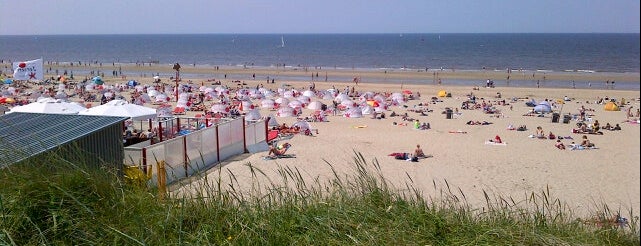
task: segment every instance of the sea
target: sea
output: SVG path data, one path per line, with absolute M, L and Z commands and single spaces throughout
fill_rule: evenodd
M 467 34 L 405 33 L 399 34 L 160 34 L 130 35 L 72 35 L 0 36 L 0 58 L 3 62 L 28 60 L 42 58 L 48 62 L 117 63 L 149 63 L 170 66 L 175 63 L 202 66 L 275 67 L 292 68 L 375 70 L 418 70 L 437 71 L 441 70 L 474 71 L 490 70 L 529 73 L 621 73 L 639 76 L 640 68 L 640 34 L 589 33 L 543 34 L 511 33 L 489 34 Z M 604 81 L 554 81 L 546 80 L 544 85 L 550 87 L 603 88 L 596 86 Z M 536 86 L 536 81 L 515 78 L 509 81 L 495 81 L 496 86 Z M 639 83 L 622 83 L 616 83 L 616 89 L 629 90 L 639 90 Z M 447 83 L 477 85 L 486 81 L 448 80 Z M 425 80 L 395 81 L 402 83 L 434 83 L 432 76 L 426 76 Z M 79 67 L 75 73 L 81 75 L 90 71 Z M 211 74 L 192 74 L 196 77 L 211 77 Z M 310 79 L 293 77 L 288 79 Z

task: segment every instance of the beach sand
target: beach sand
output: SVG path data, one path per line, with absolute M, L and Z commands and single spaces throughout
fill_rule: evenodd
M 405 89 L 420 93 L 421 99 L 406 101 L 406 107 L 390 106 L 386 119 L 371 119 L 369 114 L 360 119 L 329 115 L 328 122 L 311 122 L 312 127 L 319 130 L 314 136 L 297 135 L 286 141 L 293 144 L 287 153 L 296 154 L 296 158 L 264 160 L 267 152 L 240 155 L 222 163 L 223 177 L 229 172 L 234 173 L 239 185 L 250 191 L 252 179 L 247 163 L 262 170 L 271 180 L 281 180 L 277 169 L 285 166 L 296 169 L 310 182 L 316 178 L 329 179 L 333 177 L 332 167 L 341 176 L 355 172 L 354 159 L 359 152 L 369 161 L 376 160 L 385 178 L 399 190 L 404 190 L 408 184 L 424 192 L 425 196 L 440 197 L 433 185 L 444 187 L 446 181 L 454 190 L 461 189 L 472 206 L 480 207 L 486 204 L 483 191 L 521 201 L 533 194 L 550 190 L 551 200 L 558 198 L 581 216 L 602 210 L 601 206 L 606 203 L 612 211 L 621 210 L 625 217 L 631 208 L 637 216 L 640 209 L 640 140 L 639 124 L 627 123 L 626 109 L 633 106 L 633 112 L 640 107 L 640 92 L 615 90 L 501 87 L 472 90 L 471 86 L 401 84 L 366 82 L 386 76 L 388 82 L 397 78 L 410 79 L 426 76 L 426 72 L 408 71 L 396 71 L 385 73 L 378 71 L 327 71 L 329 77 L 362 77 L 361 83 L 355 85 L 349 81 L 324 81 L 325 70 L 319 70 L 321 81 L 314 81 L 317 90 L 335 88 L 342 91 L 347 85 L 361 92 L 400 92 Z M 602 124 L 621 124 L 621 131 L 603 131 L 604 135 L 587 135 L 598 148 L 594 150 L 560 150 L 555 147 L 555 140 L 530 138 L 537 126 L 558 136 L 574 138 L 561 140 L 568 146 L 572 141 L 579 143 L 582 134 L 571 133 L 577 122 L 573 120 L 568 124 L 552 122 L 550 113 L 544 117 L 522 116 L 532 109 L 525 105 L 526 98 L 558 100 L 566 96 L 573 99 L 554 109 L 562 114 L 578 114 L 580 106 L 590 109 L 591 118 Z M 300 73 L 307 76 L 313 72 L 297 70 L 282 70 L 275 68 L 248 69 L 229 67 L 219 69 L 184 66 L 180 73 L 211 73 L 217 77 L 224 73 L 247 78 L 241 81 L 248 87 L 255 87 L 260 84 L 275 89 L 284 82 L 300 90 L 307 88 L 311 81 L 278 81 L 274 84 L 266 84 L 262 77 L 283 73 Z M 459 108 L 469 93 L 474 93 L 480 102 L 506 99 L 510 105 L 496 107 L 502 114 L 486 114 L 479 110 L 458 110 L 462 113 L 448 120 L 443 112 L 446 107 Z M 550 79 L 568 79 L 602 81 L 613 79 L 622 83 L 639 83 L 639 74 L 611 74 L 553 73 L 545 75 Z M 505 77 L 505 71 L 480 72 L 463 72 L 449 71 L 446 78 L 463 77 L 481 80 Z M 414 162 L 393 159 L 389 154 L 397 152 L 412 152 L 419 143 L 426 154 L 434 156 Z M 391 111 L 430 123 L 431 130 L 414 130 L 410 121 L 406 126 L 398 125 L 403 122 L 399 116 L 389 117 Z M 598 97 L 607 97 L 619 100 L 625 98 L 626 104 L 621 111 L 604 111 L 604 105 L 595 103 Z M 122 69 L 135 74 L 172 73 L 170 68 L 155 69 L 147 67 L 128 66 Z M 105 78 L 107 84 L 124 83 L 132 78 L 149 85 L 153 80 L 145 75 L 125 78 Z M 203 180 L 196 180 L 190 186 L 174 187 L 174 195 L 194 192 Z M 407 111 L 422 102 L 432 111 L 426 116 Z M 212 86 L 210 81 L 182 77 L 184 83 L 190 80 L 197 87 L 201 85 Z M 498 134 L 507 145 L 487 145 L 486 140 L 493 139 Z M 438 97 L 439 102 L 430 102 L 440 90 L 446 90 L 453 97 Z M 277 117 L 278 122 L 290 125 L 298 120 L 293 117 Z M 507 130 L 508 125 L 527 125 L 528 131 Z M 491 125 L 466 125 L 468 121 L 488 121 Z M 221 84 L 236 88 L 238 83 L 223 79 Z M 211 169 L 208 180 L 217 180 L 218 172 Z M 276 112 L 261 109 L 262 117 Z M 302 116 L 309 116 L 314 110 L 304 109 Z M 258 74 L 254 81 L 250 74 Z M 494 98 L 501 92 L 502 99 Z M 468 133 L 450 133 L 461 130 Z M 510 98 L 520 98 L 512 103 Z M 254 100 L 254 104 L 259 105 L 260 100 Z M 230 182 L 228 177 L 221 182 Z M 197 112 L 188 112 L 188 116 Z

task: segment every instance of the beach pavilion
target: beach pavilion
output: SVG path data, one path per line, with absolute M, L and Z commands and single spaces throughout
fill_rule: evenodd
M 54 154 L 70 160 L 81 160 L 88 165 L 97 167 L 106 165 L 122 171 L 124 152 L 122 133 L 122 126 L 127 117 L 102 117 L 67 114 L 55 114 L 15 112 L 10 114 L 0 115 L 0 121 L 4 123 L 0 125 L 0 167 L 24 161 L 39 156 L 50 154 Z

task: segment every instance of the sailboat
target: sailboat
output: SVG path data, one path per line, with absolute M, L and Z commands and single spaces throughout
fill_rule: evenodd
M 281 36 L 281 48 L 284 48 L 285 46 L 284 38 L 285 37 Z

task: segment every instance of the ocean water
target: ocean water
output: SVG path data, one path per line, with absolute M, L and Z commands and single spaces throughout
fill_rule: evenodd
M 194 34 L 190 35 L 62 35 L 40 36 L 0 36 L 0 59 L 12 61 L 36 59 L 42 57 L 45 61 L 122 63 L 151 62 L 163 64 L 172 64 L 177 62 L 182 64 L 271 67 L 275 66 L 350 69 L 408 69 L 505 70 L 509 68 L 513 70 L 556 72 L 621 73 L 640 73 L 640 34 L 281 34 Z M 545 81 L 549 86 L 568 86 L 569 81 Z M 531 82 L 514 81 L 514 86 L 531 86 Z M 580 81 L 576 87 L 583 87 L 586 81 Z M 639 88 L 638 83 L 632 89 Z

